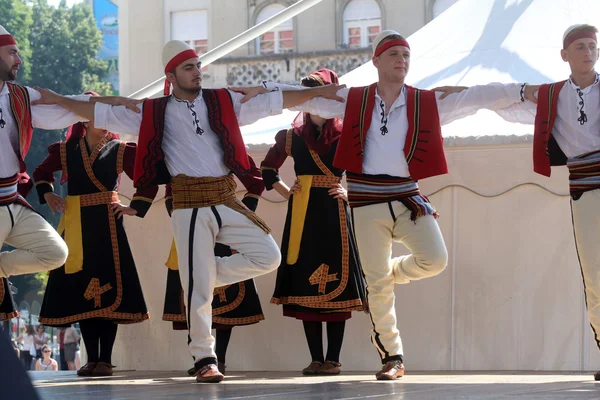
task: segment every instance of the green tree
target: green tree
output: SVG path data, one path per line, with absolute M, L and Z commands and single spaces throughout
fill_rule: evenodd
M 86 4 L 78 4 L 69 9 L 63 0 L 57 8 L 48 5 L 47 0 L 35 0 L 32 4 L 32 14 L 36 24 L 31 27 L 30 39 L 32 51 L 32 68 L 30 84 L 51 89 L 63 94 L 79 94 L 90 89 L 102 95 L 111 93 L 110 84 L 101 81 L 106 69 L 106 63 L 96 58 L 102 43 L 102 36 L 96 25 L 91 8 Z M 32 171 L 47 156 L 47 147 L 52 143 L 64 139 L 66 131 L 42 131 L 36 129 L 30 151 L 27 157 L 28 170 Z M 27 199 L 56 227 L 60 218 L 50 213 L 47 206 L 40 206 L 36 195 L 32 194 Z M 58 193 L 65 194 L 64 188 L 54 185 Z
M 111 84 L 102 81 L 107 69 L 107 63 L 96 58 L 102 43 L 102 36 L 96 25 L 91 8 L 86 4 L 78 4 L 69 8 L 64 0 L 56 8 L 47 4 L 47 0 L 0 0 L 0 23 L 15 36 L 24 62 L 19 74 L 18 82 L 26 85 L 45 87 L 64 94 L 79 94 L 90 89 L 102 95 L 111 94 Z M 66 130 L 46 131 L 35 129 L 31 147 L 26 159 L 30 176 L 35 168 L 47 155 L 47 147 L 52 143 L 64 139 Z M 24 295 L 33 291 L 42 293 L 47 279 L 47 274 L 38 274 L 10 278 L 19 289 L 17 300 L 21 301 Z M 47 206 L 40 206 L 35 190 L 26 199 L 54 226 L 58 226 L 59 216 L 52 214 Z M 62 195 L 66 194 L 66 188 L 56 184 L 55 191 Z
M 18 44 L 21 58 L 23 59 L 23 64 L 19 70 L 18 83 L 25 84 L 30 80 L 31 67 L 29 62 L 31 58 L 32 53 L 29 39 L 29 35 L 33 21 L 32 14 L 32 10 L 25 0 L 0 0 L 0 22 L 15 38 Z

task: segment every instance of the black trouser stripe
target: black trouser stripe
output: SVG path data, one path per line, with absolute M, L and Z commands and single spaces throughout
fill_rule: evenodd
M 9 206 L 10 205 L 6 205 L 7 210 L 9 214 L 11 221 L 11 229 L 14 228 L 14 218 L 11 210 Z
M 190 222 L 189 234 L 188 263 L 189 268 L 188 291 L 188 303 L 187 311 L 188 333 L 188 346 L 191 342 L 191 317 L 193 285 L 193 255 L 194 243 L 195 223 L 197 218 L 198 208 L 193 209 L 193 210 Z
M 388 205 L 390 213 L 394 222 L 396 221 L 396 217 L 395 214 L 393 210 L 392 202 L 388 202 Z
M 389 352 L 384 348 L 383 344 L 379 338 L 380 334 L 377 332 L 375 324 L 373 320 L 371 312 L 369 312 L 369 317 L 371 321 L 373 327 L 374 337 L 371 339 L 373 343 L 380 351 L 384 353 L 384 357 L 382 357 L 378 350 L 378 354 L 382 360 L 389 357 Z M 355 230 L 357 229 L 355 223 L 354 208 L 350 208 L 351 214 L 352 225 Z M 368 299 L 369 292 L 368 285 L 368 281 L 365 289 L 367 298 Z M 387 203 L 390 204 L 390 211 L 395 219 L 391 205 L 391 203 Z M 365 280 L 366 282 L 366 275 Z M 360 252 L 359 255 L 360 258 Z
M 221 229 L 222 225 L 222 221 L 220 216 L 215 206 L 211 206 L 211 210 L 216 218 L 219 229 Z
M 572 202 L 575 200 L 571 200 L 571 213 L 572 219 L 573 231 L 575 242 L 575 246 L 579 263 L 581 273 L 583 282 L 584 292 L 584 297 L 586 306 L 586 310 L 589 312 L 587 301 L 587 297 L 586 288 L 585 278 L 583 270 L 581 263 L 575 230 L 574 221 L 573 206 Z M 590 325 L 594 334 L 594 339 L 596 343 L 598 348 L 600 349 L 600 341 L 597 333 L 593 325 L 590 322 Z M 589 319 L 589 314 L 588 315 L 588 321 Z

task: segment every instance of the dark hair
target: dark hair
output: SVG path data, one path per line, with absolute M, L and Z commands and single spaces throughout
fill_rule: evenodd
M 309 75 L 301 79 L 300 85 L 306 87 L 314 87 L 323 86 L 322 81 L 320 81 L 313 76 Z
M 26 333 L 30 335 L 34 335 L 35 333 L 35 331 L 33 325 L 27 325 L 26 328 Z

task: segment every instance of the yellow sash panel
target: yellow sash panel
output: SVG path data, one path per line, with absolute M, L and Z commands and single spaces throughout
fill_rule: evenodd
M 73 274 L 82 270 L 83 264 L 82 228 L 81 221 L 81 209 L 80 196 L 67 196 L 65 200 L 65 211 L 61 218 L 58 229 L 59 234 L 64 233 L 65 243 L 67 244 L 69 252 L 65 267 L 65 274 Z
M 174 270 L 178 270 L 178 256 L 176 247 L 174 239 L 173 238 L 168 258 L 165 264 L 169 269 Z
M 302 189 L 298 192 L 293 194 L 293 202 L 290 229 L 287 257 L 286 261 L 288 265 L 292 265 L 296 263 L 298 259 L 301 241 L 309 198 L 312 185 L 312 175 L 298 175 L 297 180 Z
M 65 266 L 65 274 L 73 274 L 82 270 L 84 257 L 83 252 L 82 230 L 81 217 L 81 208 L 86 207 L 100 205 L 107 205 L 106 209 L 111 219 L 115 217 L 110 204 L 118 201 L 118 193 L 113 191 L 107 191 L 77 196 L 70 195 L 65 198 L 65 210 L 59 224 L 58 230 L 59 234 L 64 234 L 65 241 L 68 247 L 69 253 Z

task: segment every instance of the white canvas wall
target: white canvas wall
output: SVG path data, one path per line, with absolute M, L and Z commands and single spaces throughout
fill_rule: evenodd
M 449 251 L 450 261 L 448 268 L 437 277 L 396 287 L 398 324 L 404 341 L 407 368 L 411 370 L 575 370 L 600 369 L 600 358 L 591 338 L 583 301 L 581 278 L 572 236 L 566 170 L 555 169 L 551 180 L 531 173 L 531 145 L 516 144 L 503 146 L 453 147 L 446 149 L 451 174 L 421 182 L 423 193 L 428 194 L 441 215 L 439 221 Z M 145 370 L 186 370 L 192 363 L 186 345 L 186 332 L 172 332 L 170 323 L 161 321 L 166 275 L 165 263 L 171 239 L 169 220 L 162 200 L 154 204 L 145 219 L 129 218 L 126 227 L 152 318 L 141 324 L 120 327 L 113 361 L 119 368 Z M 256 279 L 266 319 L 254 326 L 235 328 L 228 353 L 227 365 L 232 370 L 283 370 L 298 371 L 310 362 L 301 322 L 282 316 L 280 307 L 268 303 L 274 286 L 275 273 Z M 348 323 L 341 360 L 344 370 L 377 370 L 379 363 L 377 355 L 369 340 L 369 321 L 366 315 L 356 313 Z M 257 210 L 273 229 L 275 238 L 280 241 L 286 205 L 275 193 L 265 192 Z M 289 161 L 284 167 L 283 177 L 290 183 L 294 178 Z M 123 196 L 131 196 L 130 182 L 124 182 Z M 395 255 L 405 251 L 401 245 L 394 245 Z M 256 160 L 262 160 L 261 153 L 253 153 Z

